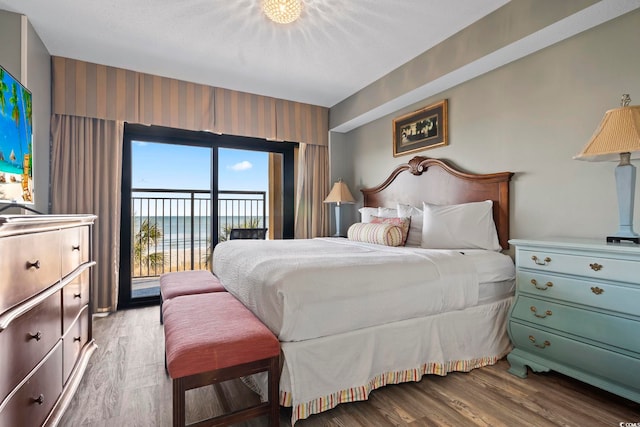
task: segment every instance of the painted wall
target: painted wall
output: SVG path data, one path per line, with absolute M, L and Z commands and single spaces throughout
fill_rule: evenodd
M 50 123 L 51 107 L 50 56 L 45 46 L 25 16 L 0 10 L 0 64 L 23 83 L 32 92 L 33 106 L 32 114 L 34 130 L 34 193 L 35 204 L 33 208 L 40 212 L 49 213 L 49 203 Z M 10 209 L 2 213 L 22 213 L 17 209 Z
M 420 152 L 421 155 L 447 159 L 469 172 L 486 173 L 505 171 L 515 172 L 511 187 L 511 238 L 531 238 L 547 236 L 572 236 L 601 238 L 617 230 L 618 220 L 614 175 L 615 162 L 584 162 L 571 159 L 582 149 L 600 122 L 605 110 L 617 107 L 622 93 L 630 93 L 633 105 L 640 105 L 640 55 L 637 50 L 640 37 L 640 11 L 636 10 L 545 49 L 341 135 L 331 137 L 332 178 L 338 178 L 337 170 L 361 203 L 350 210 L 351 222 L 358 221 L 357 207 L 361 206 L 362 197 L 358 189 L 379 184 L 395 166 L 410 159 L 412 155 L 396 158 L 392 156 L 391 122 L 393 118 L 445 98 L 449 99 L 449 146 Z M 640 231 L 640 184 L 636 185 L 635 231 Z

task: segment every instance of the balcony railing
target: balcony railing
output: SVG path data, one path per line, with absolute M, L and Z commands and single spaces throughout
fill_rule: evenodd
M 200 269 L 208 269 L 212 244 L 212 229 L 211 192 L 204 190 L 181 190 L 133 188 L 131 201 L 133 214 L 131 235 L 132 239 L 132 278 L 156 277 L 166 272 Z M 251 228 L 266 227 L 266 191 L 219 191 L 216 215 L 218 219 L 218 241 L 227 240 L 231 228 Z

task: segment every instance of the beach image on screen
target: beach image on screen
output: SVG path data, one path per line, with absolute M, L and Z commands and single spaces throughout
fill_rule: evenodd
M 33 159 L 32 132 L 32 97 L 30 92 L 6 70 L 0 67 L 0 202 L 33 203 L 33 175 L 32 171 Z

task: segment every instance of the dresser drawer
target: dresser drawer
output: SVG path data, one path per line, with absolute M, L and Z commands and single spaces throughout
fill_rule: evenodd
M 638 309 L 638 301 L 640 301 L 640 287 L 619 285 L 585 279 L 573 278 L 539 272 L 518 269 L 516 273 L 517 288 L 519 292 L 543 298 L 551 298 L 576 304 L 580 304 L 620 313 L 630 314 L 636 316 L 640 313 Z
M 61 372 L 62 360 L 62 344 L 61 340 L 55 348 L 42 363 L 37 370 L 33 372 L 11 398 L 1 404 L 0 415 L 0 427 L 33 426 L 41 426 L 62 392 L 62 376 Z
M 72 282 L 66 285 L 62 290 L 63 324 L 62 333 L 64 334 L 75 320 L 77 317 L 81 309 L 89 304 L 89 287 L 90 281 L 89 270 L 87 269 Z
M 528 297 L 520 295 L 516 301 L 512 313 L 512 317 L 581 337 L 638 353 L 640 359 L 640 334 L 638 322 L 630 319 L 584 310 L 578 308 L 543 300 Z
M 88 226 L 82 226 L 80 227 L 71 228 L 61 230 L 61 246 L 62 268 L 62 276 L 64 277 L 81 264 L 89 261 L 89 230 Z
M 518 267 L 543 271 L 560 273 L 583 276 L 598 279 L 611 280 L 635 283 L 639 283 L 640 269 L 640 262 L 633 260 L 609 258 L 593 255 L 572 255 L 550 251 L 519 250 L 518 255 Z
M 0 292 L 0 312 L 38 293 L 60 280 L 60 235 L 58 231 L 52 231 L 43 233 L 12 236 L 0 239 Z
M 10 323 L 8 327 L 0 333 L 0 360 L 2 367 L 0 371 L 0 400 L 4 398 L 41 360 L 54 346 L 61 337 L 60 327 L 61 305 L 60 293 L 56 292 L 41 303 Z
M 84 345 L 88 342 L 89 318 L 89 313 L 88 306 L 85 306 L 80 315 L 63 337 L 63 380 L 65 384 L 73 368 Z
M 610 383 L 616 383 L 640 392 L 640 360 L 577 341 L 576 341 L 534 328 L 511 320 L 509 324 L 510 334 L 514 344 L 518 348 L 535 356 L 554 361 L 563 366 L 580 371 L 585 375 L 578 375 L 577 379 L 587 379 L 593 382 L 593 378 L 599 378 Z M 553 368 L 560 372 L 564 370 Z

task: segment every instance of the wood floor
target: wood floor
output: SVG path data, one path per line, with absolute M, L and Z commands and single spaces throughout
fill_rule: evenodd
M 498 364 L 466 373 L 453 373 L 444 377 L 426 376 L 419 382 L 388 386 L 373 392 L 367 401 L 340 405 L 334 409 L 297 422 L 295 427 L 326 426 L 537 426 L 618 426 L 622 423 L 640 423 L 640 405 L 555 373 L 531 374 L 524 380 L 508 374 L 508 362 L 502 359 Z M 94 336 L 99 347 L 67 412 L 61 422 L 63 427 L 82 426 L 171 426 L 171 381 L 164 373 L 163 330 L 158 320 L 158 306 L 139 309 L 126 310 L 94 320 Z M 187 399 L 188 422 L 193 422 L 223 410 L 257 402 L 257 396 L 239 381 L 230 381 L 219 386 L 189 392 Z M 281 425 L 290 426 L 290 410 L 281 408 Z M 266 426 L 266 419 L 258 419 L 244 426 Z

